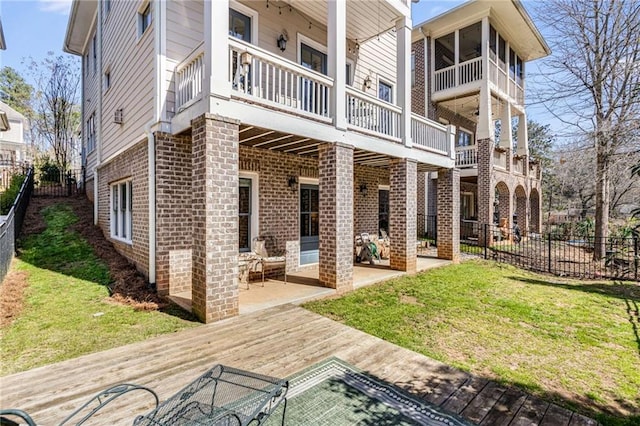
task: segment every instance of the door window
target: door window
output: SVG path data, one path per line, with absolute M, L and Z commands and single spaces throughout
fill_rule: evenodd
M 239 250 L 242 252 L 250 251 L 251 249 L 252 234 L 251 229 L 251 215 L 252 211 L 251 206 L 252 193 L 251 188 L 252 179 L 240 178 L 239 183 Z

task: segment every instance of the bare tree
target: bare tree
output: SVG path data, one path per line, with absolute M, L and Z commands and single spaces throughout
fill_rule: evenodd
M 32 125 L 38 137 L 45 144 L 45 149 L 50 150 L 56 165 L 62 173 L 68 169 L 74 152 L 74 133 L 79 126 L 80 118 L 79 96 L 80 92 L 80 71 L 76 60 L 71 57 L 51 55 L 39 63 L 32 61 L 30 68 L 36 82 L 36 90 L 34 102 L 34 116 Z
M 612 158 L 633 147 L 634 133 L 639 131 L 638 122 L 640 118 L 640 70 L 640 2 L 633 0 L 549 0 L 541 3 L 545 9 L 537 12 L 548 27 L 547 38 L 551 43 L 554 54 L 546 61 L 544 75 L 549 91 L 546 95 L 548 109 L 567 125 L 573 137 L 581 137 L 594 146 L 595 172 L 596 245 L 593 258 L 599 259 L 604 257 L 611 197 L 610 191 Z

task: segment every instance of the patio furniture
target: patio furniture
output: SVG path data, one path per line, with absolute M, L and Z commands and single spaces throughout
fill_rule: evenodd
M 239 282 L 246 285 L 246 289 L 249 290 L 249 280 L 251 272 L 255 272 L 258 271 L 258 267 L 261 266 L 261 259 L 256 253 L 252 252 L 243 252 L 239 254 L 238 261 L 238 272 Z M 264 287 L 264 280 L 262 284 Z
M 201 376 L 147 414 L 137 417 L 134 422 L 134 426 L 149 425 L 170 425 L 179 424 L 202 425 L 237 425 L 262 424 L 283 401 L 282 425 L 286 414 L 286 394 L 288 390 L 288 381 L 258 374 L 221 365 L 216 365 Z
M 287 283 L 286 252 L 276 252 L 275 249 L 277 241 L 274 236 L 260 236 L 253 239 L 253 251 L 260 259 L 260 267 L 262 274 L 262 284 L 264 287 L 265 277 L 265 272 L 268 270 L 277 270 L 282 269 L 284 272 L 284 282 Z M 271 247 L 271 254 L 268 250 L 267 247 Z
M 212 425 L 227 426 L 234 425 L 243 426 L 252 424 L 261 425 L 283 402 L 283 408 L 281 424 L 284 425 L 287 401 L 286 396 L 289 386 L 288 381 L 217 364 L 203 374 L 180 391 L 161 403 L 154 391 L 146 387 L 132 384 L 117 385 L 101 392 L 62 421 L 59 425 L 71 424 L 82 425 L 98 411 L 115 399 L 134 390 L 142 390 L 151 393 L 154 397 L 156 408 L 148 413 L 135 418 L 133 425 L 137 426 L 142 425 L 164 426 L 177 425 Z M 37 425 L 28 414 L 20 409 L 0 410 L 1 425 L 25 424 L 32 426 Z M 18 423 L 10 419 L 20 419 Z

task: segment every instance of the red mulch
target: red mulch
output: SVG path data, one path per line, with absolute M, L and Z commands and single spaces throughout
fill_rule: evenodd
M 81 195 L 70 197 L 32 197 L 24 219 L 21 237 L 43 232 L 47 228 L 41 213 L 44 208 L 54 204 L 62 203 L 70 206 L 79 219 L 71 228 L 78 233 L 92 246 L 95 253 L 108 267 L 113 281 L 109 286 L 111 291 L 110 301 L 131 306 L 138 310 L 158 310 L 166 307 L 168 303 L 149 288 L 144 276 L 138 272 L 134 265 L 117 252 L 113 246 L 105 237 L 101 229 L 93 224 L 93 208 L 91 202 Z M 11 270 L 0 287 L 0 327 L 7 325 L 17 317 L 22 310 L 24 297 L 24 291 L 28 285 L 27 280 L 28 274 L 22 271 Z

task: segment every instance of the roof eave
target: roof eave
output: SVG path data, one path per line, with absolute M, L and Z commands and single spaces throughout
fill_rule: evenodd
M 97 11 L 97 0 L 74 0 L 72 4 L 64 42 L 63 49 L 67 53 L 79 55 L 83 55 L 85 45 Z

